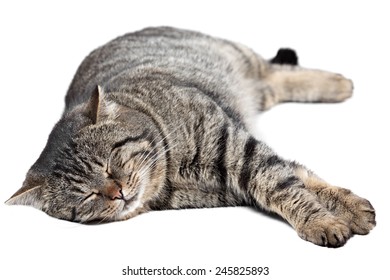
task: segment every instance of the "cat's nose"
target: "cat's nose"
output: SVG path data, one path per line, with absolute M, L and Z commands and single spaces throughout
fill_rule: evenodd
M 116 184 L 112 184 L 107 187 L 106 186 L 105 192 L 106 196 L 113 200 L 116 199 L 124 199 L 124 195 L 123 195 L 121 187 L 120 187 Z

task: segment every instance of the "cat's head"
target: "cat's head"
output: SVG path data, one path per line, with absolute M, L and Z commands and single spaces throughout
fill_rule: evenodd
M 165 175 L 165 156 L 161 139 L 149 118 L 141 113 L 135 112 L 119 104 L 107 101 L 104 93 L 98 88 L 87 103 L 79 105 L 64 115 L 52 130 L 45 148 L 36 162 L 28 172 L 22 187 L 5 203 L 9 204 L 30 205 L 42 210 L 48 214 L 57 218 L 84 223 L 94 221 L 112 221 L 126 219 L 136 209 L 143 206 L 144 201 L 149 199 L 161 184 Z

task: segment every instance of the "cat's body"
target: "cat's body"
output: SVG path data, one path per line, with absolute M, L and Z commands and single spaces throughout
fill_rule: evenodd
M 250 134 L 251 121 L 256 113 L 267 109 L 280 102 L 339 102 L 352 95 L 352 83 L 340 75 L 316 70 L 309 70 L 297 66 L 297 58 L 292 50 L 283 50 L 271 61 L 265 60 L 244 46 L 198 33 L 170 28 L 150 28 L 118 38 L 91 53 L 80 66 L 66 96 L 66 107 L 63 116 L 50 135 L 46 148 L 29 172 L 22 188 L 9 200 L 9 204 L 30 204 L 56 217 L 79 222 L 123 220 L 151 210 L 244 205 L 251 205 L 280 215 L 293 226 L 301 237 L 319 245 L 335 247 L 343 245 L 353 233 L 366 234 L 375 226 L 375 213 L 369 202 L 344 189 L 331 186 L 300 164 L 284 160 Z

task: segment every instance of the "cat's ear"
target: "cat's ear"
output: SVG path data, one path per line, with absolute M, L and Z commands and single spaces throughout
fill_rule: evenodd
M 8 205 L 27 205 L 32 206 L 39 209 L 42 209 L 42 195 L 43 189 L 46 183 L 44 179 L 40 176 L 34 175 L 36 174 L 31 174 L 31 170 L 25 180 L 22 187 L 12 196 L 5 203 Z
M 104 119 L 113 119 L 117 118 L 118 109 L 118 105 L 112 102 L 106 100 L 104 90 L 98 85 L 92 93 L 90 98 L 87 103 L 85 108 L 87 116 L 92 120 L 93 124 L 95 124 Z
M 102 88 L 98 85 L 94 90 L 91 95 L 91 96 L 86 105 L 86 112 L 87 114 L 91 119 L 94 125 L 95 124 L 99 121 L 98 120 L 99 112 L 101 108 L 100 108 L 103 102 L 103 92 Z

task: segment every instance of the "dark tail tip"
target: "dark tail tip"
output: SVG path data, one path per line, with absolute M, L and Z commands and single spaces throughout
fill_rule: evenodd
M 278 50 L 277 54 L 274 58 L 270 60 L 271 63 L 276 64 L 283 64 L 294 65 L 298 65 L 298 57 L 296 53 L 293 49 L 286 48 L 282 48 Z

